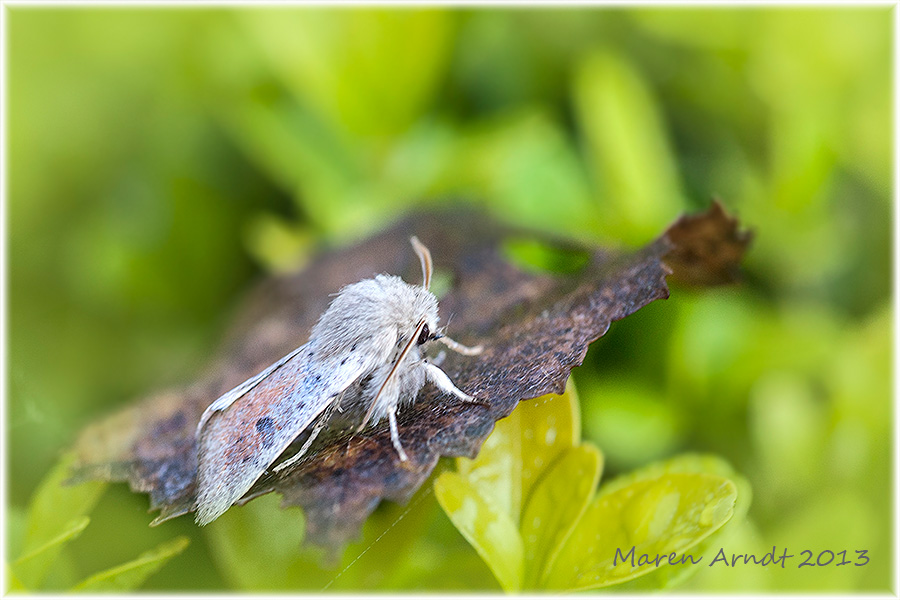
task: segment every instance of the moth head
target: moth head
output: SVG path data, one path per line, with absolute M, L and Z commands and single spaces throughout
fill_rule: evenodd
M 438 331 L 436 323 L 430 325 L 423 320 L 421 328 L 416 343 L 421 346 L 422 345 L 429 341 L 438 339 L 444 336 Z
M 414 237 L 412 243 L 422 265 L 423 285 L 404 282 L 399 276 L 382 274 L 348 285 L 341 289 L 314 327 L 311 336 L 324 351 L 332 353 L 364 348 L 374 340 L 385 339 L 381 332 L 396 332 L 395 343 L 401 346 L 412 342 L 412 348 L 438 337 L 438 300 L 428 289 L 432 271 L 430 252 Z

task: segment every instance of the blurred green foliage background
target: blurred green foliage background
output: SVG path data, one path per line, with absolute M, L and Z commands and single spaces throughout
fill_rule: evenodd
M 891 234 L 892 207 L 891 8 L 579 9 L 50 9 L 7 6 L 7 193 L 8 311 L 6 415 L 8 548 L 13 556 L 29 496 L 81 427 L 148 391 L 189 380 L 210 354 L 243 290 L 265 273 L 300 268 L 318 249 L 358 240 L 412 209 L 457 199 L 478 204 L 501 219 L 593 242 L 645 243 L 684 211 L 702 209 L 714 194 L 756 231 L 743 285 L 700 293 L 682 289 L 612 327 L 573 375 L 580 392 L 584 435 L 606 454 L 606 473 L 617 474 L 685 450 L 718 453 L 747 477 L 754 491 L 749 514 L 725 550 L 739 552 L 787 547 L 792 553 L 868 549 L 871 562 L 864 567 L 702 569 L 683 586 L 695 590 L 886 590 L 891 576 L 892 387 Z M 146 497 L 111 486 L 53 577 L 73 581 L 183 534 L 191 546 L 146 582 L 147 589 L 202 589 L 261 585 L 233 571 L 210 535 L 183 518 L 150 530 Z M 425 589 L 499 589 L 488 571 L 430 498 L 378 544 L 398 565 L 392 578 L 345 577 L 360 589 L 413 585 Z M 275 552 L 290 553 L 299 545 L 298 517 L 267 498 L 251 503 Z M 369 524 L 383 531 L 399 514 L 388 505 Z

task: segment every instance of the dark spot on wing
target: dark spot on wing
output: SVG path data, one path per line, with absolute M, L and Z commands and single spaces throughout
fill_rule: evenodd
M 263 448 L 268 448 L 273 445 L 274 427 L 275 424 L 272 418 L 266 416 L 259 418 L 256 422 L 256 429 L 260 434 L 260 442 Z
M 256 422 L 256 427 L 257 431 L 263 434 L 270 432 L 274 424 L 274 422 L 270 417 L 266 416 L 259 418 Z

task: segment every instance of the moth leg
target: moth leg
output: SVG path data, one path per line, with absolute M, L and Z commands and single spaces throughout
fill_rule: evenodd
M 291 466 L 300 460 L 305 454 L 324 426 L 326 419 L 321 418 L 313 429 L 309 437 L 301 448 L 298 453 L 282 463 L 274 467 L 273 471 L 277 473 Z
M 398 368 L 415 344 L 426 324 L 424 318 L 418 324 L 412 336 L 396 359 L 390 371 L 372 400 L 368 410 L 364 416 L 360 425 L 355 432 L 357 433 L 361 432 L 365 428 L 373 414 L 375 409 L 378 404 L 379 399 L 386 390 L 397 372 Z M 387 402 L 388 405 L 395 405 L 397 392 L 394 389 L 393 393 L 395 397 L 393 402 Z
M 404 462 L 408 460 L 408 457 L 403 449 L 400 441 L 396 418 L 396 407 L 393 407 L 388 411 L 388 415 L 392 442 L 398 454 L 401 461 Z
M 334 410 L 340 403 L 343 397 L 343 391 L 331 404 L 322 416 L 318 420 L 311 433 L 299 451 L 293 456 L 287 460 L 273 468 L 273 472 L 277 473 L 290 466 L 296 463 L 304 456 L 311 446 L 332 415 Z
M 468 402 L 477 402 L 476 398 L 466 394 L 457 388 L 446 374 L 438 367 L 430 363 L 425 362 L 424 365 L 428 379 L 442 391 L 453 395 L 462 400 Z
M 480 345 L 473 347 L 469 347 L 459 343 L 445 335 L 443 335 L 437 338 L 437 340 L 444 344 L 449 348 L 460 354 L 468 356 L 474 356 L 480 354 L 484 349 L 482 345 Z
M 445 350 L 440 350 L 437 355 L 430 359 L 431 363 L 439 367 L 444 361 L 447 355 Z
M 361 433 L 365 429 L 368 424 L 370 418 L 375 405 L 374 400 L 371 405 L 369 410 L 359 425 L 354 432 L 354 435 Z

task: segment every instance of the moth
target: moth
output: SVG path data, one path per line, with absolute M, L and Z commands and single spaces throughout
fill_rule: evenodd
M 380 275 L 343 287 L 313 327 L 308 342 L 213 401 L 203 413 L 196 429 L 198 460 L 196 522 L 203 525 L 213 521 L 241 498 L 302 433 L 310 432 L 299 453 L 272 468 L 277 472 L 299 461 L 336 411 L 343 412 L 345 405 L 357 407 L 357 413 L 365 412 L 355 432 L 360 432 L 369 424 L 388 419 L 392 443 L 401 462 L 408 460 L 399 436 L 396 414 L 399 407 L 413 402 L 426 381 L 465 402 L 478 402 L 456 387 L 446 374 L 425 356 L 422 348 L 430 341 L 439 341 L 455 352 L 471 356 L 479 354 L 483 347 L 467 347 L 446 336 L 438 325 L 438 300 L 429 289 L 433 269 L 430 251 L 414 236 L 410 241 L 422 265 L 423 285 L 408 284 L 395 275 Z

